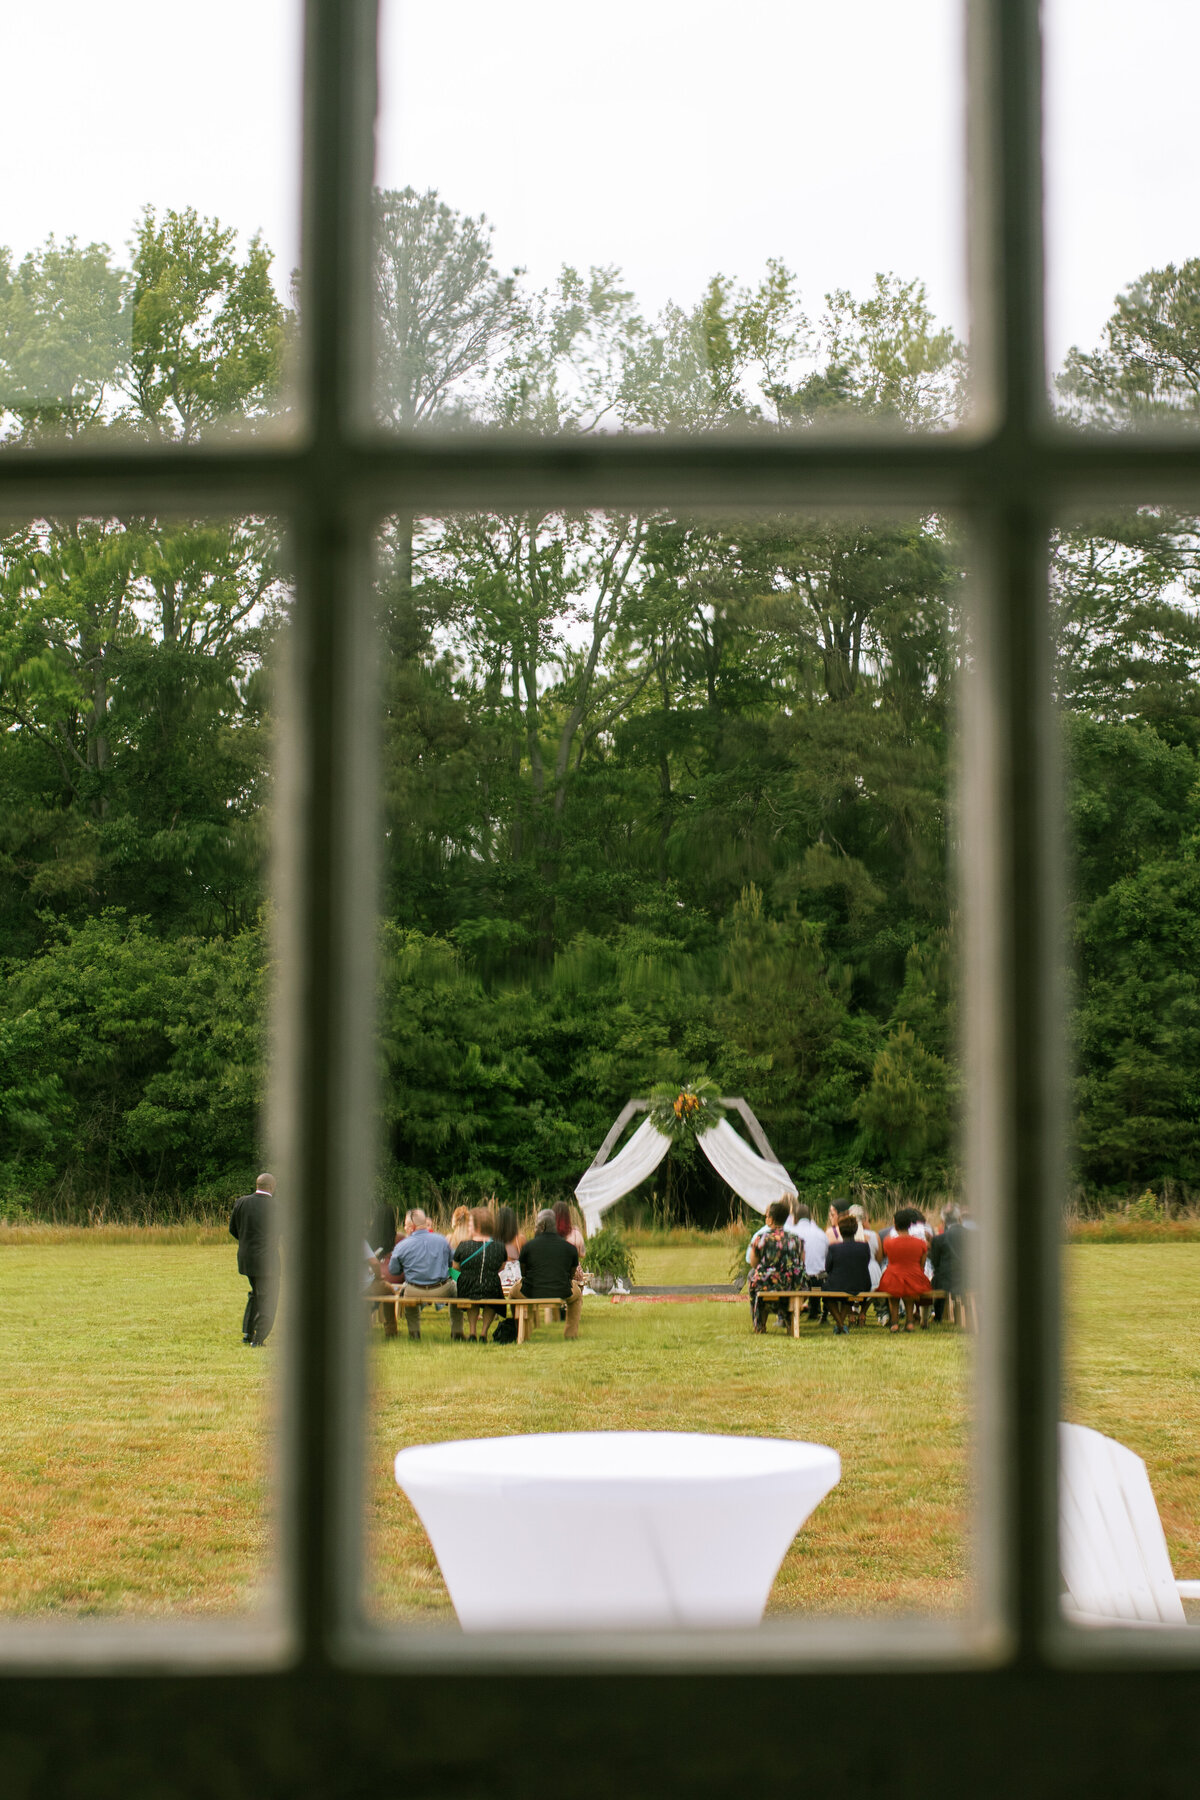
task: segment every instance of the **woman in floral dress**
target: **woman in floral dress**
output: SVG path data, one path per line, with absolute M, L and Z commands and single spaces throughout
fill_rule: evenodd
M 751 1245 L 749 1287 L 753 1329 L 760 1334 L 765 1333 L 767 1311 L 771 1308 L 770 1293 L 800 1289 L 805 1286 L 802 1239 L 783 1229 L 791 1214 L 787 1202 L 778 1201 L 770 1204 L 767 1210 L 767 1230 L 758 1236 Z M 788 1303 L 780 1301 L 773 1305 L 786 1327 L 788 1323 Z

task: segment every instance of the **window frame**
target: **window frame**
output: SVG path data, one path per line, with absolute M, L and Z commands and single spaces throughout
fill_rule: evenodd
M 237 1765 L 271 1786 L 301 1780 L 296 1745 L 366 1779 L 387 1769 L 499 1769 L 504 1738 L 489 1755 L 453 1735 L 459 1691 L 445 1676 L 487 1669 L 478 1715 L 501 1731 L 527 1698 L 527 1672 L 543 1668 L 563 1710 L 528 1769 L 578 1743 L 572 1709 L 588 1710 L 577 1672 L 601 1683 L 610 1767 L 622 1749 L 637 1757 L 646 1786 L 691 1773 L 698 1792 L 741 1774 L 749 1708 L 789 1694 L 785 1671 L 804 1667 L 807 1701 L 828 1720 L 845 1697 L 843 1669 L 882 1669 L 902 1705 L 927 1702 L 930 1671 L 944 1684 L 946 1752 L 984 1794 L 1037 1742 L 1048 1776 L 1132 1779 L 1146 1767 L 1137 1742 L 1121 1729 L 1135 1676 L 1142 1727 L 1162 1726 L 1161 1776 L 1189 1778 L 1183 1747 L 1200 1640 L 1185 1633 L 1069 1632 L 1059 1619 L 1056 1532 L 1059 1268 L 1057 1194 L 1062 1142 L 1060 795 L 1050 694 L 1047 549 L 1054 518 L 1113 500 L 1193 499 L 1200 482 L 1196 440 L 1069 433 L 1050 418 L 1043 343 L 1039 0 L 967 0 L 973 426 L 947 436 L 848 440 L 397 438 L 374 431 L 355 397 L 366 393 L 376 0 L 306 0 L 305 13 L 301 426 L 294 440 L 161 449 L 24 449 L 0 453 L 0 510 L 12 517 L 114 508 L 263 511 L 290 522 L 297 590 L 285 703 L 279 893 L 287 897 L 275 1102 L 297 1222 L 298 1331 L 292 1335 L 281 1462 L 280 1606 L 263 1625 L 0 1626 L 0 1690 L 26 1791 L 85 1792 L 71 1755 L 113 1770 L 161 1766 L 185 1708 L 194 1726 L 178 1792 L 211 1792 L 223 1763 L 205 1736 L 249 1690 L 257 1713 Z M 373 835 L 369 580 L 374 530 L 383 513 L 533 501 L 569 505 L 947 506 L 967 519 L 981 576 L 972 584 L 977 665 L 965 728 L 972 1183 L 1002 1236 L 1024 1248 L 1016 1309 L 995 1307 L 980 1374 L 989 1626 L 969 1636 L 896 1628 L 759 1635 L 755 1643 L 479 1644 L 371 1635 L 357 1618 L 361 1516 L 361 1334 L 341 1199 L 363 1191 L 369 1127 Z M 430 1744 L 380 1747 L 399 1668 Z M 813 1775 L 836 1767 L 817 1738 L 803 1753 Z M 764 1778 L 788 1765 L 783 1747 L 761 1751 Z

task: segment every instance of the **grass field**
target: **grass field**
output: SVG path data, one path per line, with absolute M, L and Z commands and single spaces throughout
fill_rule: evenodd
M 450 1348 L 445 1315 L 429 1317 L 421 1346 L 372 1341 L 368 1490 L 372 1600 L 382 1616 L 431 1619 L 453 1616 L 424 1534 L 390 1477 L 391 1456 L 403 1444 L 495 1432 L 591 1428 L 678 1428 L 800 1436 L 833 1444 L 843 1456 L 843 1480 L 795 1542 L 777 1580 L 771 1610 L 952 1609 L 963 1602 L 969 1558 L 965 1537 L 969 1344 L 945 1331 L 898 1339 L 869 1326 L 847 1340 L 807 1329 L 803 1341 L 749 1335 L 745 1304 L 623 1305 L 587 1300 L 581 1341 L 565 1346 L 559 1329 L 539 1330 L 529 1347 Z M 243 1294 L 231 1247 L 209 1234 L 62 1234 L 6 1232 L 0 1257 L 0 1609 L 11 1613 L 218 1612 L 250 1607 L 266 1575 L 269 1396 L 276 1351 L 250 1352 L 239 1343 Z M 1200 1244 L 1079 1245 L 1068 1250 L 1070 1415 L 1118 1436 L 1147 1458 L 1178 1574 L 1200 1576 L 1200 1323 L 1189 1289 L 1200 1277 Z M 723 1281 L 730 1251 L 722 1242 L 642 1249 L 636 1274 L 643 1284 Z M 485 1544 L 519 1547 L 536 1520 L 480 1521 Z

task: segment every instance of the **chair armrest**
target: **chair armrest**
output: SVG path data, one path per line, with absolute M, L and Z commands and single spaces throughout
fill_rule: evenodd
M 1200 1580 L 1177 1580 L 1175 1583 L 1177 1591 L 1181 1598 L 1200 1599 Z

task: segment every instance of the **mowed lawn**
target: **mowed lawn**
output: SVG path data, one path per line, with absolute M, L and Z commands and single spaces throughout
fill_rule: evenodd
M 832 1444 L 843 1456 L 843 1479 L 796 1540 L 775 1584 L 772 1611 L 954 1610 L 967 1596 L 967 1449 L 970 1343 L 943 1329 L 897 1339 L 869 1325 L 846 1340 L 806 1327 L 802 1341 L 749 1335 L 746 1303 L 653 1304 L 586 1300 L 581 1341 L 564 1345 L 560 1327 L 539 1330 L 528 1347 L 451 1347 L 445 1314 L 428 1315 L 421 1346 L 372 1338 L 368 1487 L 372 1603 L 380 1616 L 452 1620 L 448 1598 L 421 1527 L 391 1478 L 391 1458 L 401 1445 L 492 1433 L 596 1428 L 679 1429 L 795 1436 Z M 251 1353 L 239 1342 L 242 1295 L 232 1246 L 211 1235 L 192 1243 L 8 1233 L 0 1251 L 0 1603 L 5 1612 L 215 1612 L 248 1608 L 267 1577 L 270 1389 L 276 1349 Z M 1189 1291 L 1200 1278 L 1200 1245 L 1092 1246 L 1069 1249 L 1071 1415 L 1120 1437 L 1148 1459 L 1178 1574 L 1200 1576 L 1200 1324 Z M 641 1284 L 723 1281 L 730 1252 L 720 1244 L 641 1251 L 636 1276 Z M 481 1520 L 481 1543 L 521 1545 L 537 1520 Z
M 270 1350 L 252 1351 L 241 1345 L 240 1320 L 246 1285 L 236 1274 L 236 1248 L 208 1242 L 112 1242 L 100 1235 L 0 1247 L 0 1610 L 62 1613 L 226 1612 L 250 1607 L 267 1576 Z

